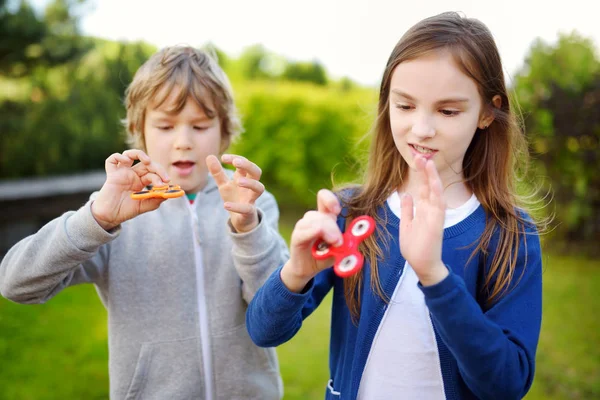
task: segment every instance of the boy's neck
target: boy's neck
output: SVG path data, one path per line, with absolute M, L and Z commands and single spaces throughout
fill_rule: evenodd
M 186 197 L 187 197 L 191 205 L 192 204 L 193 204 L 197 195 L 197 193 L 186 193 Z

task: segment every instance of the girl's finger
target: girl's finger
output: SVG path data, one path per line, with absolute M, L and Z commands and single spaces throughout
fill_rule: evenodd
M 331 218 L 331 215 L 320 212 L 311 211 L 305 215 L 304 222 L 310 226 L 318 228 L 320 232 L 320 237 L 328 243 L 332 245 L 338 245 L 342 243 L 342 234 L 334 218 Z
M 438 173 L 434 162 L 430 160 L 426 165 L 426 170 L 428 177 L 430 192 L 430 200 L 432 204 L 438 207 L 445 209 L 445 206 L 443 198 L 443 187 Z
M 427 160 L 423 157 L 417 157 L 415 161 L 418 176 L 419 180 L 419 200 L 427 200 L 429 196 L 429 187 L 428 178 L 426 170 L 426 164 Z
M 413 200 L 411 194 L 404 194 L 401 200 L 401 215 L 400 226 L 401 238 L 403 233 L 408 234 L 408 230 L 412 223 L 414 217 L 413 212 Z
M 326 189 L 321 189 L 317 194 L 317 207 L 318 211 L 327 214 L 331 219 L 335 220 L 341 211 L 341 207 L 338 198 L 330 191 Z

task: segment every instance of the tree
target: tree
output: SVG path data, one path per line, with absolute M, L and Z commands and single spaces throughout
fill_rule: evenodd
M 600 65 L 593 42 L 575 33 L 561 35 L 556 45 L 550 45 L 540 40 L 536 41 L 529 52 L 524 69 L 516 76 L 516 90 L 523 110 L 526 130 L 530 138 L 533 154 L 537 160 L 538 171 L 549 177 L 556 202 L 556 213 L 561 225 L 558 230 L 562 237 L 572 244 L 590 244 L 589 248 L 595 248 L 600 240 L 600 176 L 597 172 L 597 167 L 600 163 Z
M 327 78 L 325 68 L 317 61 L 312 62 L 291 62 L 287 65 L 283 74 L 283 78 L 287 80 L 311 82 L 320 85 L 327 85 Z
M 0 0 L 0 74 L 12 78 L 25 76 L 30 74 L 35 67 L 50 67 L 70 61 L 82 55 L 89 49 L 89 45 L 79 34 L 78 19 L 75 15 L 75 10 L 84 2 L 80 0 L 56 0 L 47 6 L 42 18 L 38 17 L 35 11 L 27 1 L 21 0 L 14 8 L 5 0 Z

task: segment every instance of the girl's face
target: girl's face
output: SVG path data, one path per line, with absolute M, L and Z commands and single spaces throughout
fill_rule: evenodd
M 421 156 L 434 161 L 444 185 L 463 179 L 462 167 L 465 154 L 478 126 L 483 128 L 489 118 L 482 111 L 482 100 L 475 82 L 461 71 L 448 51 L 440 51 L 431 53 L 413 60 L 400 63 L 392 73 L 390 91 L 389 104 L 391 129 L 396 147 L 409 166 L 409 181 L 415 170 L 415 157 Z

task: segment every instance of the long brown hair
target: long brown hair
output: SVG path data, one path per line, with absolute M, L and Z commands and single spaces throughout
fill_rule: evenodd
M 457 13 L 449 12 L 430 17 L 416 24 L 405 33 L 393 50 L 388 60 L 381 83 L 377 116 L 371 132 L 372 140 L 362 185 L 352 191 L 352 195 L 344 199 L 348 212 L 348 220 L 362 214 L 377 216 L 377 208 L 383 204 L 392 193 L 401 187 L 408 174 L 408 166 L 397 149 L 392 136 L 389 113 L 389 100 L 391 79 L 394 69 L 402 62 L 415 59 L 428 53 L 443 50 L 451 52 L 460 69 L 476 83 L 485 108 L 494 113 L 494 119 L 490 126 L 483 130 L 478 128 L 464 156 L 463 169 L 464 182 L 477 197 L 487 214 L 486 227 L 471 256 L 480 251 L 485 255 L 495 230 L 500 227 L 498 245 L 491 262 L 491 267 L 485 277 L 483 290 L 489 302 L 494 302 L 505 292 L 514 276 L 518 248 L 523 232 L 523 218 L 516 208 L 523 208 L 528 201 L 517 193 L 517 181 L 527 163 L 528 154 L 526 140 L 509 102 L 500 56 L 492 35 L 486 26 L 478 20 L 463 17 Z M 386 300 L 380 285 L 377 260 L 384 254 L 372 236 L 363 244 L 363 250 L 370 262 L 372 289 Z M 360 307 L 360 289 L 363 278 L 361 273 L 344 280 L 346 302 L 354 319 L 358 318 Z M 501 97 L 501 107 L 493 107 L 492 100 L 496 95 Z

